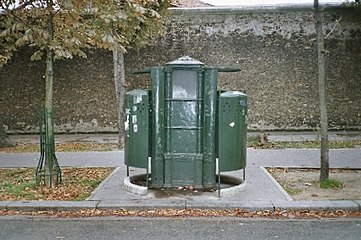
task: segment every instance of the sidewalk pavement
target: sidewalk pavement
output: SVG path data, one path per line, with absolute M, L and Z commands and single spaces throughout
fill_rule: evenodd
M 260 135 L 266 134 L 269 141 L 272 142 L 289 141 L 287 142 L 308 141 L 320 141 L 320 134 L 315 131 L 295 131 L 291 132 L 287 131 L 264 131 L 262 132 L 248 132 L 248 140 L 259 140 Z M 116 133 L 100 134 L 88 133 L 90 134 L 56 134 L 56 143 L 77 142 L 107 143 L 118 143 L 118 136 Z M 331 131 L 327 134 L 330 141 L 346 141 L 357 140 L 361 141 L 361 130 L 359 131 Z M 22 134 L 16 135 L 10 135 L 10 140 L 14 143 L 38 144 L 39 140 L 39 136 L 35 134 L 36 135 Z
M 266 171 L 264 167 L 319 167 L 319 149 L 299 149 L 263 150 L 248 148 L 247 153 L 246 184 L 243 191 L 236 191 L 231 194 L 221 194 L 220 198 L 215 194 L 203 193 L 198 195 L 174 194 L 167 196 L 156 194 L 150 190 L 148 195 L 144 196 L 137 195 L 126 191 L 123 182 L 126 175 L 126 167 L 124 163 L 124 151 L 98 152 L 57 152 L 58 163 L 63 167 L 116 167 L 113 173 L 105 180 L 98 187 L 86 201 L 0 201 L 0 209 L 19 211 L 73 211 L 83 209 L 113 210 L 118 209 L 147 209 L 170 208 L 178 209 L 195 208 L 228 209 L 238 208 L 250 211 L 266 210 L 273 211 L 277 209 L 288 210 L 305 210 L 326 211 L 338 210 L 361 211 L 361 199 L 340 201 L 294 201 Z M 330 150 L 330 168 L 361 168 L 361 148 Z M 38 153 L 0 153 L 0 168 L 17 167 L 33 167 L 37 165 Z M 116 141 L 116 135 L 87 135 L 87 137 L 77 135 L 69 136 L 60 134 L 60 141 L 72 141 L 80 138 L 84 141 Z M 131 168 L 130 175 L 145 173 L 143 169 Z M 242 177 L 242 171 L 222 173 L 227 175 Z M 24 139 L 25 136 L 20 136 L 16 139 Z M 26 140 L 31 141 L 29 135 Z M 290 138 L 289 134 L 284 136 Z

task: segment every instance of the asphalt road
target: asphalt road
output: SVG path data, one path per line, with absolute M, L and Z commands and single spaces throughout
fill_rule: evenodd
M 139 240 L 146 239 L 155 239 L 159 240 L 180 239 L 195 240 L 205 239 L 209 240 L 214 239 L 285 239 L 289 240 L 298 239 L 306 240 L 311 239 L 344 240 L 361 239 L 361 219 L 305 220 L 279 220 L 257 219 L 225 218 L 127 218 L 112 217 L 69 219 L 42 217 L 0 217 L 0 239 L 4 240 L 9 239 L 13 240 L 22 239 L 89 239 L 135 239 Z

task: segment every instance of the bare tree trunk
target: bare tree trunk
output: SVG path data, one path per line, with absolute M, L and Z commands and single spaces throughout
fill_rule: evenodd
M 53 186 L 53 182 L 51 177 L 52 173 L 53 165 L 53 158 L 51 148 L 50 150 L 51 141 L 54 135 L 53 129 L 52 108 L 53 83 L 53 60 L 52 51 L 48 49 L 47 53 L 46 68 L 46 86 L 45 109 L 45 122 L 46 120 L 45 129 L 45 161 L 44 165 L 45 171 L 45 184 L 48 188 Z
M 0 118 L 0 147 L 7 147 L 12 146 L 12 145 L 9 138 L 4 129 L 3 124 L 3 122 Z
M 320 12 L 318 0 L 315 0 L 314 3 L 315 11 L 316 31 L 318 59 L 318 85 L 319 93 L 320 115 L 321 147 L 321 159 L 320 178 L 320 182 L 329 178 L 329 157 L 328 134 L 327 107 L 326 98 L 325 68 L 325 59 L 324 38 L 322 28 L 322 17 Z
M 118 115 L 119 141 L 119 147 L 122 148 L 124 143 L 124 129 L 123 110 L 125 91 L 126 84 L 125 81 L 125 70 L 124 57 L 124 53 L 117 50 L 113 50 L 114 73 L 114 75 L 115 86 L 117 105 Z

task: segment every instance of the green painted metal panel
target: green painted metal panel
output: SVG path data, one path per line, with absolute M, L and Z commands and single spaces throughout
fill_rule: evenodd
M 148 163 L 149 147 L 148 149 L 149 143 L 149 92 L 142 90 L 132 90 L 134 91 L 127 92 L 125 96 L 125 115 L 125 164 L 129 166 L 141 168 L 147 168 Z
M 198 81 L 204 81 L 198 78 L 199 67 L 167 66 L 167 73 L 165 81 L 165 146 L 165 187 L 173 187 L 190 185 L 199 187 L 202 186 L 202 171 L 202 167 L 197 167 L 196 163 L 201 155 L 199 151 L 201 149 L 199 146 L 201 140 L 202 122 L 198 121 L 199 111 L 199 101 L 202 101 L 199 96 L 202 91 L 198 89 L 199 85 Z
M 182 101 L 172 100 L 170 106 L 171 110 L 170 115 L 171 125 L 173 126 L 190 127 L 198 127 L 198 121 L 197 123 L 198 115 L 197 104 L 197 99 L 190 101 Z
M 204 74 L 204 90 L 203 97 L 204 95 L 203 114 L 203 155 L 203 164 L 202 168 L 203 172 L 203 187 L 206 189 L 211 188 L 215 188 L 216 184 L 216 158 L 215 143 L 216 129 L 217 89 L 217 84 L 218 72 L 216 68 L 206 68 Z
M 168 143 L 170 146 L 170 152 L 168 153 L 191 153 L 189 154 L 197 153 L 197 143 L 198 139 L 197 138 L 197 134 L 198 130 L 180 129 L 172 129 L 172 136 L 169 142 Z
M 165 94 L 164 90 L 165 86 L 164 84 L 165 82 L 166 73 L 163 67 L 154 67 L 151 69 L 152 89 L 152 117 L 151 121 L 152 125 L 152 135 L 151 133 L 152 141 L 152 151 L 151 155 L 152 159 L 151 170 L 151 187 L 159 188 L 163 187 L 164 183 L 165 173 L 164 154 L 165 150 L 165 114 L 164 110 L 165 100 L 164 102 Z
M 247 109 L 247 96 L 243 93 L 235 91 L 228 91 L 220 94 L 218 104 L 218 141 L 218 154 L 220 171 L 230 171 L 246 168 L 246 153 L 247 127 L 246 123 Z

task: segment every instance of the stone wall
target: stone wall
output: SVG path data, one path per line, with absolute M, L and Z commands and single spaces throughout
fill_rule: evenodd
M 319 120 L 317 76 L 317 62 L 313 11 L 311 7 L 250 8 L 225 9 L 212 8 L 206 9 L 174 9 L 168 21 L 165 35 L 155 40 L 151 46 L 128 51 L 125 57 L 128 88 L 146 88 L 150 86 L 149 77 L 130 74 L 136 69 L 163 64 L 184 55 L 188 55 L 210 66 L 221 66 L 238 67 L 243 70 L 238 73 L 219 73 L 219 89 L 245 90 L 249 97 L 249 116 L 248 121 L 250 129 L 271 130 L 306 129 L 312 130 L 317 128 Z M 89 52 L 87 60 L 77 59 L 57 62 L 54 101 L 56 128 L 59 132 L 92 132 L 117 131 L 116 103 L 114 91 L 112 54 L 99 51 Z M 336 129 L 361 129 L 361 73 L 359 66 L 361 59 L 361 13 L 357 9 L 332 7 L 324 9 L 325 35 L 331 31 L 326 40 L 327 58 L 327 85 L 329 120 L 330 127 Z M 36 109 L 42 105 L 44 96 L 43 62 L 29 62 L 29 50 L 23 50 L 17 54 L 11 62 L 0 71 L 0 107 L 0 113 L 9 132 L 29 132 L 36 131 Z M 335 23 L 340 19 L 340 24 Z
M 90 51 L 87 59 L 80 59 L 76 58 L 72 60 L 60 61 L 56 61 L 54 68 L 54 97 L 53 106 L 55 117 L 55 128 L 57 132 L 111 132 L 117 130 L 115 90 L 113 76 L 113 67 L 112 54 L 108 52 L 98 51 Z M 31 54 L 30 49 L 24 49 L 16 53 L 12 61 L 0 70 L 1 83 L 0 110 L 0 115 L 8 132 L 27 133 L 37 132 L 37 112 L 41 109 L 44 104 L 45 94 L 45 64 L 43 61 L 33 62 L 29 61 Z

